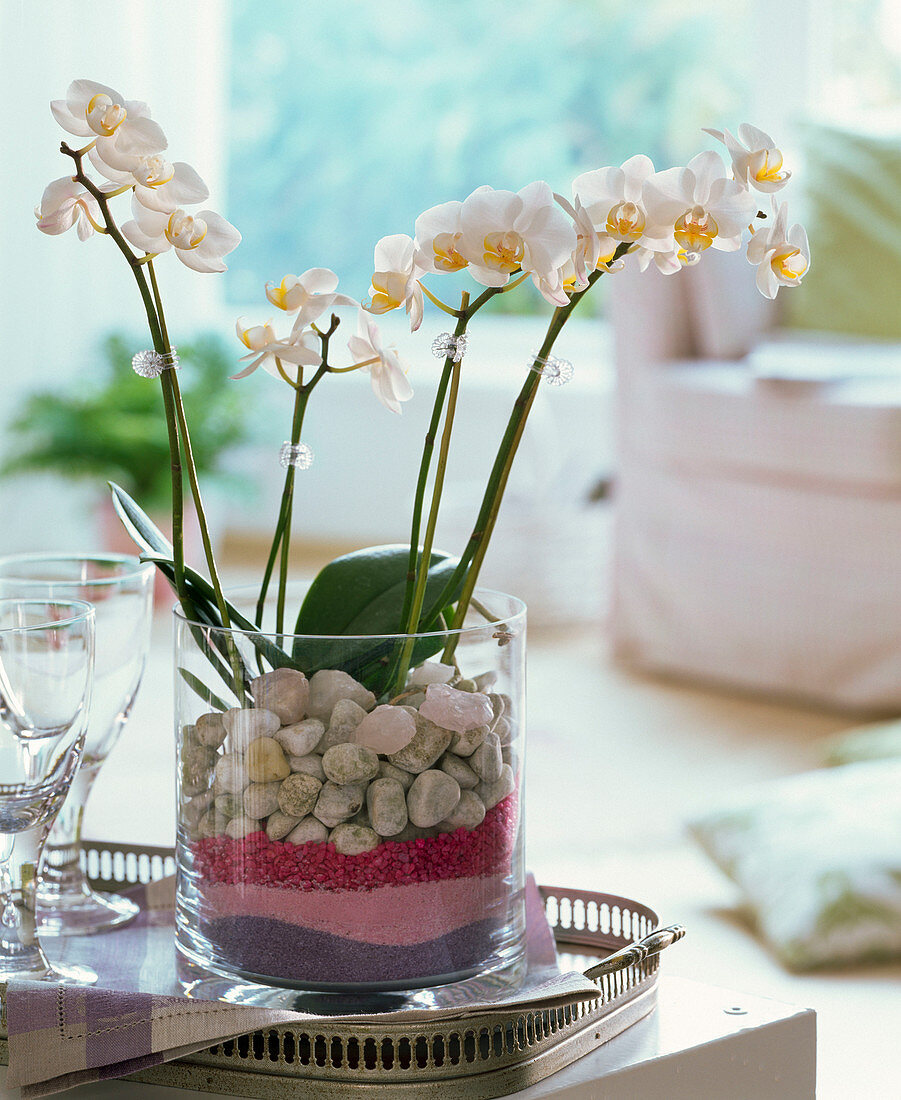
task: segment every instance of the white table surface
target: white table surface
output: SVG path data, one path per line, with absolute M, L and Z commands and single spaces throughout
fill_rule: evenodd
M 758 997 L 753 997 L 683 979 L 662 978 L 658 1009 L 600 1048 L 543 1081 L 513 1095 L 520 1100 L 720 1100 L 807 1100 L 815 1096 L 815 1015 L 813 1011 Z M 76 1100 L 207 1100 L 228 1095 L 122 1081 L 83 1084 L 65 1094 Z M 0 1100 L 16 1100 L 20 1090 L 5 1088 L 6 1068 L 0 1069 Z M 385 1099 L 390 1100 L 390 1089 L 386 1086 Z M 422 1092 L 437 1091 L 426 1085 Z

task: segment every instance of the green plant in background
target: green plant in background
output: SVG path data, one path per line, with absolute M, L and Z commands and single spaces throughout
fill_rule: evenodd
M 132 355 L 141 340 L 113 332 L 102 344 L 103 368 L 92 383 L 77 382 L 69 392 L 49 391 L 29 394 L 9 428 L 9 453 L 0 470 L 5 475 L 47 471 L 71 479 L 94 481 L 105 492 L 108 479 L 115 480 L 154 512 L 167 512 L 172 497 L 169 440 L 158 388 L 149 386 L 131 370 Z M 235 489 L 242 480 L 219 469 L 224 451 L 247 440 L 246 404 L 237 388 L 227 382 L 235 359 L 219 337 L 204 334 L 192 342 L 179 345 L 179 358 L 184 369 L 182 397 L 191 417 L 195 464 L 210 484 L 218 480 Z

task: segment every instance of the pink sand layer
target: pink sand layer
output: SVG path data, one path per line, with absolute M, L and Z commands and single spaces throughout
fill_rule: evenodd
M 414 945 L 450 933 L 496 911 L 502 917 L 506 886 L 502 876 L 482 877 L 386 886 L 371 890 L 341 891 L 310 891 L 245 884 L 229 885 L 203 884 L 202 916 L 210 920 L 232 916 L 260 916 L 377 945 Z

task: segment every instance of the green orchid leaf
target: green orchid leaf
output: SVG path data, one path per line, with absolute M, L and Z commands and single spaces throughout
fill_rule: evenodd
M 112 495 L 113 506 L 131 538 L 147 553 L 160 555 L 172 559 L 174 551 L 171 543 L 127 492 L 114 482 L 108 482 Z
M 409 559 L 409 547 L 401 544 L 368 548 L 345 555 L 326 565 L 313 582 L 298 616 L 294 633 L 298 635 L 319 635 L 332 640 L 317 642 L 315 656 L 301 638 L 295 639 L 293 657 L 308 675 L 325 668 L 337 668 L 348 672 L 378 694 L 386 687 L 399 652 L 399 645 L 386 637 L 397 633 L 403 608 Z M 453 573 L 458 561 L 442 552 L 432 551 L 424 607 L 435 600 Z M 444 643 L 444 636 L 438 633 L 434 638 L 420 639 L 414 650 L 414 659 L 419 662 L 439 651 Z M 431 621 L 420 620 L 420 631 L 441 631 L 440 619 L 435 615 Z
M 364 635 L 398 633 L 408 572 L 409 546 L 388 545 L 367 548 L 341 556 L 324 567 L 311 585 L 297 619 L 295 633 L 311 635 Z M 430 557 L 430 576 L 437 567 L 450 562 L 450 570 L 440 573 L 444 584 L 456 562 L 443 552 L 433 551 Z M 440 586 L 435 585 L 432 592 L 433 598 Z
M 206 705 L 218 711 L 223 712 L 229 709 L 229 704 L 225 702 L 214 693 L 195 675 L 183 667 L 179 667 L 178 671 L 182 678 L 201 700 Z

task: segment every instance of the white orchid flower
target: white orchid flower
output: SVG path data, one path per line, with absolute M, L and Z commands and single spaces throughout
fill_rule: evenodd
M 374 271 L 371 281 L 371 301 L 363 306 L 369 313 L 382 314 L 404 305 L 410 320 L 411 331 L 419 330 L 423 317 L 423 291 L 419 281 L 420 270 L 414 261 L 415 247 L 414 240 L 405 234 L 396 234 L 380 239 L 374 250 Z
M 88 155 L 94 167 L 106 178 L 120 187 L 134 186 L 134 197 L 146 208 L 169 214 L 178 208 L 203 202 L 209 197 L 209 189 L 196 171 L 184 162 L 170 162 L 161 154 L 125 154 L 115 149 L 104 150 L 108 161 L 95 146 Z
M 346 295 L 335 293 L 339 277 L 329 269 L 313 267 L 298 277 L 292 274 L 286 275 L 278 285 L 267 283 L 265 290 L 268 300 L 277 308 L 287 313 L 297 313 L 293 328 L 295 332 L 301 332 L 328 310 L 336 306 L 358 306 L 357 302 Z
M 139 155 L 157 153 L 167 148 L 167 141 L 161 127 L 151 120 L 147 104 L 139 101 L 127 101 L 115 90 L 105 85 L 87 80 L 75 80 L 69 86 L 65 99 L 50 102 L 51 111 L 59 124 L 69 133 L 94 140 L 106 159 L 114 148 L 124 154 Z
M 564 286 L 568 290 L 581 290 L 588 286 L 588 277 L 598 266 L 601 261 L 602 244 L 588 211 L 582 204 L 580 197 L 576 194 L 573 205 L 561 195 L 555 193 L 554 198 L 572 219 L 577 239 L 577 243 L 572 256 L 561 272 Z
M 756 284 L 763 295 L 771 299 L 775 298 L 780 286 L 798 286 L 810 266 L 810 254 L 806 230 L 797 223 L 788 228 L 787 204 L 783 203 L 778 208 L 773 198 L 774 219 L 772 223 L 758 231 L 749 242 L 747 250 L 747 259 L 757 266 Z
M 71 177 L 63 177 L 50 183 L 44 190 L 40 205 L 35 208 L 38 229 L 49 235 L 58 235 L 75 226 L 80 240 L 84 241 L 94 234 L 93 222 L 100 223 L 101 213 L 97 200 L 79 183 Z
M 227 269 L 221 257 L 231 252 L 240 243 L 241 235 L 234 226 L 214 211 L 202 210 L 196 215 L 188 215 L 181 207 L 170 213 L 149 209 L 134 197 L 131 205 L 134 219 L 122 225 L 121 232 L 130 243 L 148 253 L 159 254 L 174 248 L 177 257 L 187 266 L 197 271 L 206 273 L 221 272 Z
M 242 379 L 253 373 L 260 367 L 275 377 L 286 377 L 293 382 L 297 382 L 298 368 L 303 365 L 318 366 L 322 363 L 320 354 L 311 345 L 318 338 L 311 332 L 292 332 L 287 339 L 279 339 L 270 320 L 261 325 L 248 325 L 243 317 L 236 321 L 236 333 L 241 342 L 250 350 L 250 354 L 243 356 L 240 362 L 250 362 L 248 366 L 231 378 Z M 279 364 L 289 364 L 280 371 Z
M 667 238 L 683 251 L 689 259 L 711 246 L 721 251 L 732 251 L 740 248 L 742 233 L 757 212 L 757 200 L 739 183 L 726 177 L 725 164 L 716 153 L 709 151 L 696 155 L 686 167 L 672 168 L 656 174 L 645 181 L 642 193 L 648 218 L 647 235 L 654 238 Z
M 560 270 L 574 252 L 577 242 L 572 224 L 554 201 L 553 194 L 547 183 L 537 180 L 517 192 L 495 190 L 487 186 L 477 189 L 463 202 L 460 212 L 461 235 L 457 250 L 468 262 L 471 274 L 482 286 L 497 287 L 505 285 L 513 272 L 520 270 L 529 274 L 544 297 L 553 304 L 564 305 L 568 302 Z
M 417 218 L 414 226 L 415 242 L 414 264 L 425 273 L 445 273 L 459 271 L 468 266 L 468 260 L 459 252 L 459 245 L 462 238 L 461 216 L 462 202 L 453 200 L 428 209 Z
M 745 122 L 738 127 L 738 139 L 727 130 L 722 132 L 706 127 L 704 131 L 723 143 L 731 156 L 734 177 L 746 187 L 751 187 L 763 193 L 773 193 L 782 189 L 791 177 L 791 173 L 783 170 L 783 156 L 770 135 Z
M 644 183 L 654 175 L 654 164 L 647 156 L 637 155 L 627 160 L 619 167 L 605 167 L 581 174 L 573 182 L 574 197 L 586 210 L 599 235 L 601 261 L 607 263 L 620 243 L 635 244 L 666 252 L 672 245 L 671 235 L 664 234 L 661 240 L 652 239 L 648 232 L 648 218 L 643 199 Z
M 381 334 L 377 324 L 365 310 L 361 309 L 359 313 L 357 334 L 350 338 L 347 346 L 355 363 L 363 365 L 370 372 L 372 388 L 377 398 L 391 411 L 401 415 L 401 403 L 413 397 L 413 391 L 406 374 L 406 369 L 399 357 L 395 348 L 383 347 Z

